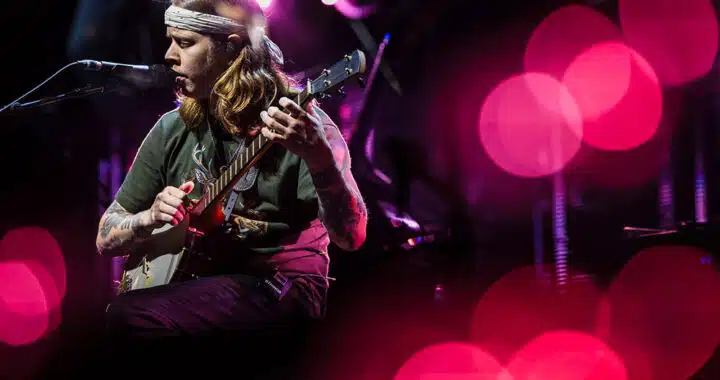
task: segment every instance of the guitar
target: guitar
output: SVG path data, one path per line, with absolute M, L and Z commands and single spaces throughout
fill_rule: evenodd
M 167 224 L 153 231 L 149 238 L 138 244 L 128 255 L 124 256 L 124 270 L 118 286 L 118 294 L 133 290 L 158 286 L 167 284 L 181 277 L 197 278 L 204 274 L 201 269 L 203 265 L 194 265 L 200 261 L 206 261 L 208 257 L 199 258 L 193 247 L 211 230 L 220 226 L 224 220 L 222 205 L 229 192 L 242 177 L 274 143 L 260 133 L 226 166 L 217 179 L 206 185 L 203 195 L 188 207 L 188 212 L 182 223 L 174 226 Z M 363 51 L 355 50 L 333 65 L 323 70 L 319 76 L 313 80 L 308 80 L 305 89 L 296 96 L 295 102 L 305 108 L 308 102 L 315 98 L 323 98 L 350 79 L 363 74 L 366 69 L 366 59 Z

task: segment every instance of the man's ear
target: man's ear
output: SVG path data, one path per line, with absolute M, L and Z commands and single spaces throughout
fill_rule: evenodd
M 236 34 L 232 34 L 227 37 L 226 47 L 226 51 L 229 56 L 234 60 L 239 54 L 242 47 L 242 38 Z

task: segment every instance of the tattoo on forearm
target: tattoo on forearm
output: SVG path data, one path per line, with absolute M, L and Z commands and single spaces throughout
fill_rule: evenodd
M 311 174 L 312 179 L 314 185 L 317 190 L 326 190 L 332 188 L 337 188 L 346 187 L 344 181 L 340 172 L 335 166 L 331 165 L 321 171 L 316 172 Z
M 118 248 L 130 240 L 135 240 L 138 236 L 141 215 L 137 214 L 131 214 L 121 207 L 117 202 L 113 202 L 106 211 L 106 215 L 100 227 L 100 236 L 103 240 L 103 250 Z M 112 233 L 114 229 L 116 233 Z
M 341 244 L 343 248 L 358 247 L 364 241 L 367 221 L 367 208 L 358 189 L 350 173 L 350 155 L 347 145 L 338 128 L 325 112 L 317 106 L 312 106 L 322 122 L 325 134 L 333 152 L 336 164 L 322 170 L 311 174 L 319 198 L 320 210 L 320 218 L 328 231 L 333 241 Z
M 361 196 L 350 186 L 346 182 L 335 168 L 335 175 L 329 172 L 324 175 L 312 175 L 320 202 L 320 218 L 330 233 L 349 247 L 357 247 L 359 239 L 363 239 L 362 231 L 367 219 L 367 209 Z
M 117 226 L 121 222 L 129 216 L 131 215 L 126 211 L 116 202 L 112 202 L 105 212 L 106 216 L 101 227 L 100 235 L 103 239 L 107 238 L 112 228 Z

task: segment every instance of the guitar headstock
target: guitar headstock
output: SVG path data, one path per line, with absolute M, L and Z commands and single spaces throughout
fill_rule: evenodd
M 321 98 L 329 92 L 339 87 L 348 80 L 354 77 L 364 74 L 366 70 L 366 58 L 363 52 L 359 50 L 355 50 L 333 65 L 323 70 L 319 76 L 313 80 L 308 80 L 308 85 L 306 90 L 309 97 L 317 97 Z

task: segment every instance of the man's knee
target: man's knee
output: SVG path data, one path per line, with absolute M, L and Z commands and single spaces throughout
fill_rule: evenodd
M 160 315 L 147 308 L 128 302 L 119 299 L 107 305 L 105 313 L 105 325 L 106 331 L 110 336 L 119 337 L 141 338 L 146 335 L 152 332 L 169 331 L 171 328 L 166 320 Z

